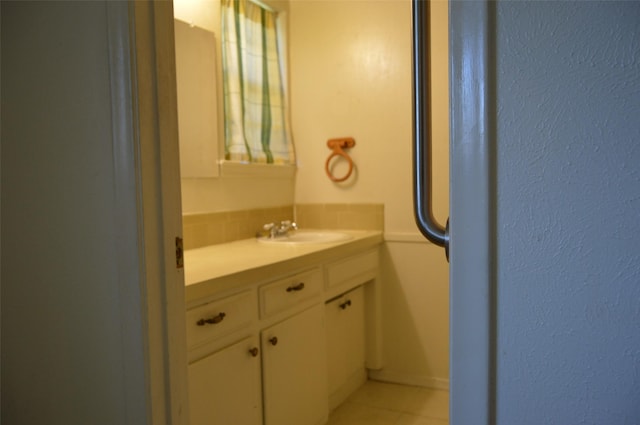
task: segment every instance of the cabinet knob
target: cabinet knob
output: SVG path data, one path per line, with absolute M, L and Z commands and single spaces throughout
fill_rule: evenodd
M 300 282 L 300 283 L 290 286 L 285 290 L 288 292 L 292 292 L 299 291 L 303 290 L 305 286 L 304 282 Z
M 273 346 L 277 345 L 278 341 L 278 338 L 277 337 L 273 337 L 268 340 Z
M 351 300 L 348 300 L 343 303 L 339 304 L 339 307 L 344 310 L 345 309 L 350 306 L 352 305 Z
M 216 324 L 220 323 L 224 319 L 226 315 L 224 312 L 220 312 L 218 315 L 205 319 L 201 319 L 196 322 L 197 326 L 203 326 L 207 324 Z
M 249 349 L 249 352 L 252 357 L 257 357 L 259 353 L 259 349 L 256 347 L 252 347 L 254 348 Z

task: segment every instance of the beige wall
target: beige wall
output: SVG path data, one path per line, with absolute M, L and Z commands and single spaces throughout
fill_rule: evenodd
M 332 203 L 369 202 L 384 204 L 385 216 L 384 295 L 385 350 L 386 366 L 377 377 L 425 385 L 448 386 L 448 267 L 442 251 L 425 242 L 418 234 L 412 212 L 411 151 L 412 130 L 411 79 L 411 4 L 405 0 L 376 1 L 331 0 L 327 1 L 292 1 L 290 7 L 290 46 L 292 110 L 292 123 L 299 164 L 295 195 L 296 203 Z M 448 163 L 447 2 L 434 2 L 433 7 L 433 45 L 434 136 L 435 214 L 442 223 L 446 220 L 448 205 Z M 353 136 L 357 143 L 350 153 L 358 169 L 348 184 L 336 184 L 326 177 L 323 165 L 330 152 L 326 145 L 327 138 Z

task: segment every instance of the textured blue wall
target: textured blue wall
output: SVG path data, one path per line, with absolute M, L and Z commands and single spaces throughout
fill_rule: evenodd
M 497 423 L 501 425 L 582 424 L 615 425 L 640 423 L 640 2 L 502 2 L 497 4 L 496 41 L 498 117 L 497 124 L 498 263 L 497 268 Z

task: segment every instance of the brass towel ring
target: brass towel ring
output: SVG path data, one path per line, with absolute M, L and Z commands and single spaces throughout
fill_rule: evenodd
M 343 149 L 347 148 L 351 148 L 355 146 L 355 140 L 349 136 L 344 138 L 331 139 L 327 141 L 327 145 L 332 151 L 332 152 L 327 159 L 325 165 L 325 172 L 330 179 L 335 182 L 341 182 L 347 180 L 353 172 L 353 162 L 351 158 Z M 330 164 L 333 158 L 338 156 L 343 157 L 348 163 L 349 168 L 346 174 L 341 177 L 334 176 L 330 168 Z

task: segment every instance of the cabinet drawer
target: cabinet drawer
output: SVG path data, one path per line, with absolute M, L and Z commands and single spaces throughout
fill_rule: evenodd
M 250 325 L 255 309 L 254 297 L 251 291 L 247 291 L 242 293 L 205 304 L 194 308 L 187 311 L 186 315 L 187 327 L 187 341 L 189 349 L 246 326 Z
M 322 287 L 322 275 L 320 269 L 315 269 L 294 275 L 265 285 L 260 288 L 261 314 L 264 317 L 284 310 L 297 304 L 320 294 Z
M 327 276 L 327 283 L 328 287 L 333 287 L 354 279 L 362 277 L 363 281 L 356 283 L 360 284 L 374 277 L 377 272 L 379 259 L 378 256 L 378 249 L 341 260 L 330 264 L 326 266 Z

